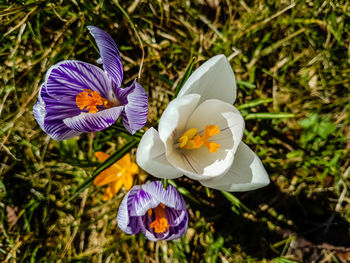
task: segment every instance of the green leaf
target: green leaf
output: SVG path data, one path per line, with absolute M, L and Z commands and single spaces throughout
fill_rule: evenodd
M 195 57 L 193 57 L 189 63 L 185 72 L 182 78 L 179 82 L 175 89 L 174 93 L 174 97 L 175 99 L 183 86 L 185 82 L 189 77 L 191 74 L 193 70 L 195 59 Z
M 117 152 L 112 155 L 104 162 L 97 167 L 93 172 L 90 178 L 88 179 L 77 188 L 73 194 L 65 203 L 68 203 L 93 184 L 93 180 L 97 177 L 97 175 L 101 173 L 101 172 L 109 167 L 120 159 L 126 154 L 134 147 L 138 144 L 138 140 L 133 140 L 125 145 L 124 147 Z
M 274 100 L 271 98 L 266 98 L 262 99 L 259 99 L 251 101 L 247 103 L 241 105 L 237 107 L 240 110 L 244 109 L 249 108 L 255 107 L 262 104 L 271 102 Z
M 318 127 L 317 130 L 318 135 L 323 139 L 327 139 L 327 137 L 331 134 L 335 132 L 336 128 L 335 124 L 334 124 L 330 122 L 321 122 Z
M 251 213 L 250 209 L 245 206 L 241 201 L 232 194 L 228 192 L 224 191 L 221 191 L 221 192 L 226 198 L 227 199 L 231 202 L 233 206 L 232 209 L 234 212 L 239 211 L 245 210 L 247 212 Z
M 252 119 L 270 119 L 287 118 L 291 118 L 295 116 L 294 114 L 290 113 L 273 113 L 265 112 L 263 113 L 251 113 L 247 114 L 244 118 L 247 120 Z
M 308 115 L 307 118 L 300 121 L 299 122 L 300 125 L 304 128 L 309 128 L 313 126 L 317 123 L 318 119 L 318 114 L 316 113 L 312 113 Z
M 255 85 L 249 82 L 243 81 L 236 81 L 237 86 L 238 85 L 241 85 L 251 89 L 255 88 Z

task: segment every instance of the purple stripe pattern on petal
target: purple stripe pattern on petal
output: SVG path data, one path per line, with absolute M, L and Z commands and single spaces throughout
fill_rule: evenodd
M 46 88 L 49 95 L 59 100 L 66 99 L 67 96 L 75 98 L 78 94 L 86 89 L 90 89 L 96 91 L 100 93 L 102 97 L 107 98 L 109 95 L 109 91 L 112 90 L 112 83 L 110 78 L 99 68 L 91 64 L 79 61 L 67 60 L 68 61 L 63 61 L 51 67 L 48 72 L 46 78 Z
M 119 51 L 116 44 L 110 35 L 104 31 L 94 26 L 87 26 L 88 30 L 89 30 L 91 35 L 94 37 L 98 47 L 103 65 L 103 67 L 107 73 L 114 81 L 118 87 L 121 87 L 123 76 L 123 71 L 121 59 Z
M 124 106 L 119 106 L 103 110 L 93 114 L 89 113 L 83 112 L 76 116 L 69 118 L 63 120 L 64 124 L 68 127 L 74 130 L 82 132 L 90 132 L 99 131 L 104 129 L 112 125 L 118 119 L 124 108 Z
M 33 112 L 34 116 L 42 130 L 55 140 L 62 140 L 74 137 L 84 132 L 93 132 L 101 130 L 111 126 L 121 115 L 125 126 L 128 131 L 133 134 L 139 129 L 143 127 L 146 122 L 148 110 L 148 98 L 142 86 L 135 81 L 131 86 L 125 89 L 120 88 L 123 76 L 123 70 L 120 55 L 117 47 L 114 41 L 107 33 L 96 27 L 89 26 L 90 33 L 94 36 L 100 51 L 101 58 L 105 71 L 91 64 L 74 60 L 69 60 L 63 61 L 52 66 L 46 74 L 45 81 L 40 89 L 37 102 L 33 108 Z M 108 101 L 106 108 L 101 104 L 97 104 L 97 112 L 88 112 L 87 107 L 81 109 L 77 105 L 76 99 L 78 94 L 87 90 L 96 91 L 104 99 Z
M 135 80 L 132 85 L 123 90 L 119 90 L 118 94 L 118 98 L 120 98 L 120 101 L 125 105 L 125 109 L 122 115 L 122 118 L 124 126 L 131 134 L 133 134 L 145 125 L 147 121 L 148 109 L 148 98 L 146 93 L 143 87 Z
M 170 185 L 165 190 L 161 182 L 162 181 L 154 181 L 141 186 L 134 186 L 123 199 L 119 208 L 117 219 L 118 225 L 122 231 L 128 234 L 135 234 L 141 231 L 146 237 L 148 239 L 152 241 L 177 239 L 186 233 L 188 222 L 188 215 L 185 202 L 182 196 L 178 192 L 174 186 Z M 159 206 L 164 207 L 165 216 L 169 226 L 162 232 L 156 231 L 151 225 L 157 218 L 156 213 L 154 212 L 148 213 L 158 207 L 159 209 Z

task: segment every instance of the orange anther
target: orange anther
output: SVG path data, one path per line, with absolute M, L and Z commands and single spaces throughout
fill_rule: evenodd
M 109 108 L 110 106 L 110 102 L 106 99 L 101 97 L 101 95 L 96 91 L 94 91 L 90 89 L 84 89 L 84 91 L 79 93 L 76 97 L 76 103 L 78 107 L 82 110 L 86 107 L 86 111 L 87 109 L 89 113 L 94 113 L 98 112 L 98 110 L 97 106 L 104 106 L 105 108 Z
M 204 130 L 203 135 L 197 134 L 198 130 L 194 128 L 192 128 L 188 130 L 179 138 L 180 148 L 191 150 L 192 149 L 197 149 L 201 147 L 202 145 L 208 148 L 211 153 L 215 153 L 219 148 L 220 144 L 215 143 L 208 140 L 211 137 L 215 135 L 220 133 L 220 130 L 217 125 L 207 125 Z
M 150 225 L 150 228 L 154 228 L 154 232 L 157 233 L 164 233 L 170 226 L 166 218 L 165 205 L 161 203 L 156 207 L 157 208 L 147 210 L 147 213 L 149 216 L 152 215 L 152 210 L 154 211 L 156 218 Z

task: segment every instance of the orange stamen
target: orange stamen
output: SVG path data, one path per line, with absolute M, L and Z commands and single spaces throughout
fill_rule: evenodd
M 215 135 L 220 133 L 220 130 L 217 125 L 207 125 L 201 137 L 198 133 L 198 129 L 192 128 L 188 130 L 179 138 L 180 148 L 189 149 L 197 149 L 201 147 L 202 145 L 208 148 L 208 149 L 211 153 L 215 153 L 219 148 L 220 144 L 215 143 L 208 140 L 211 137 Z
M 101 96 L 98 91 L 94 91 L 90 89 L 84 89 L 84 91 L 79 93 L 76 97 L 76 103 L 78 107 L 82 110 L 86 107 L 86 111 L 87 109 L 89 113 L 94 113 L 98 112 L 98 110 L 97 106 L 105 106 L 103 107 L 108 108 L 112 105 L 111 104 L 107 99 L 101 97 Z
M 154 228 L 154 232 L 157 233 L 164 233 L 170 226 L 166 218 L 165 205 L 161 203 L 156 207 L 156 208 L 147 210 L 147 213 L 149 216 L 152 215 L 152 210 L 155 214 L 156 218 L 150 225 L 151 228 Z

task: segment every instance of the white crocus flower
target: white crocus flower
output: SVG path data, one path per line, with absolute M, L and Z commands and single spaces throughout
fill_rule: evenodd
M 229 63 L 224 55 L 217 55 L 200 66 L 189 78 L 181 90 L 177 98 L 170 102 L 160 119 L 158 132 L 153 128 L 149 129 L 142 138 L 137 151 L 137 164 L 152 175 L 159 178 L 173 179 L 185 175 L 193 180 L 197 180 L 203 185 L 215 189 L 229 191 L 242 191 L 253 190 L 269 184 L 269 178 L 259 158 L 248 146 L 241 141 L 244 129 L 244 121 L 239 111 L 232 105 L 236 98 L 236 84 L 234 74 Z

